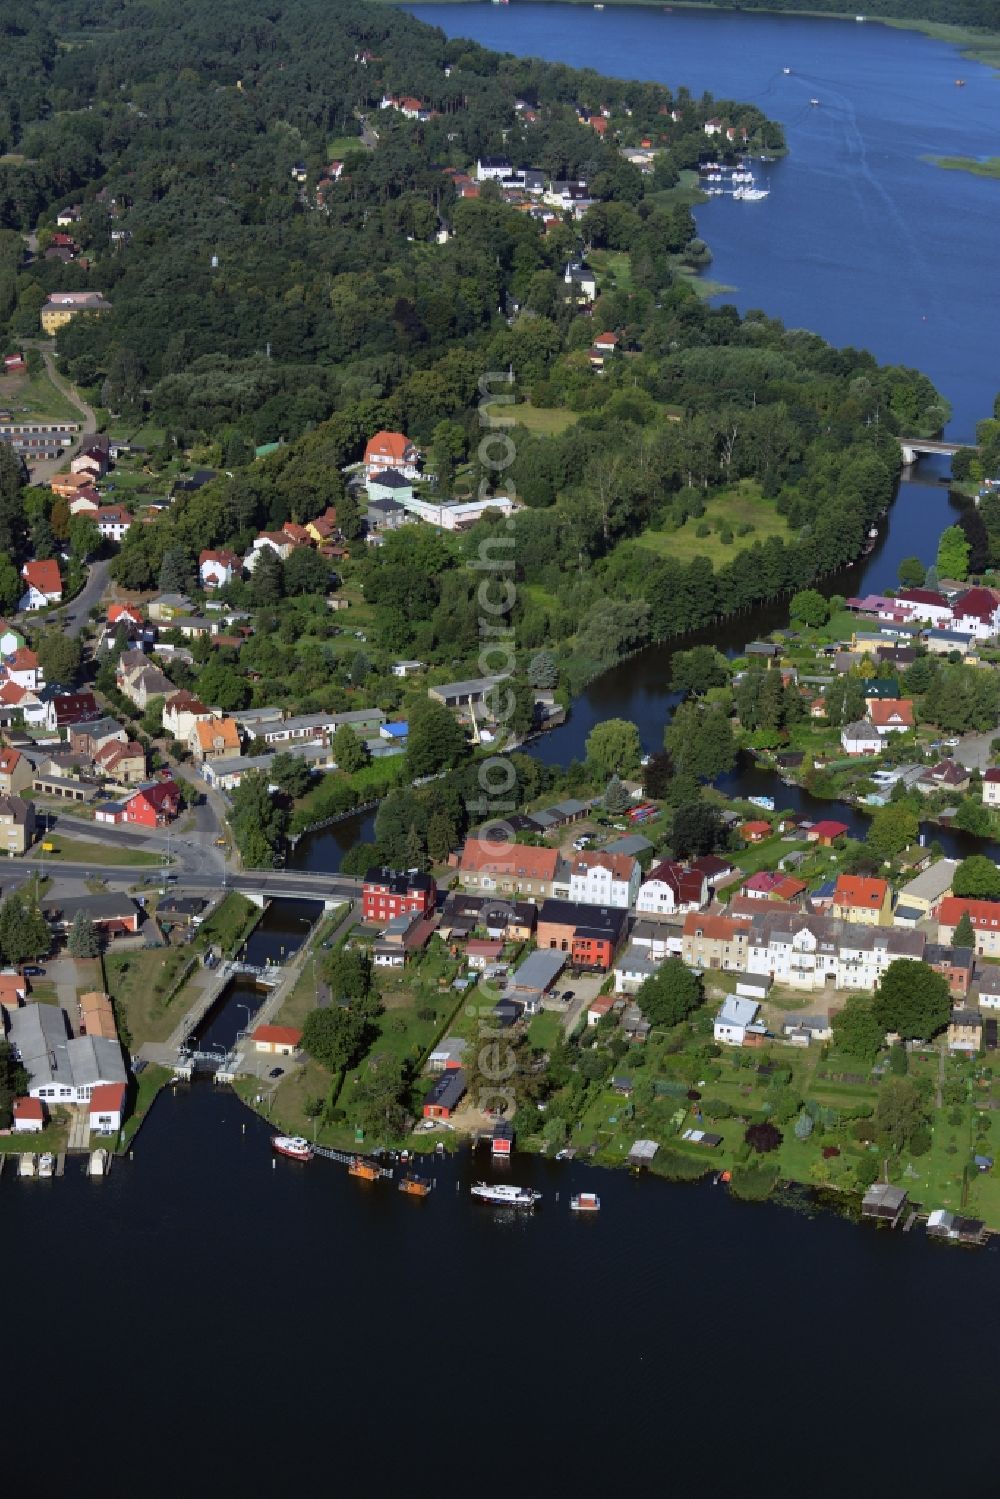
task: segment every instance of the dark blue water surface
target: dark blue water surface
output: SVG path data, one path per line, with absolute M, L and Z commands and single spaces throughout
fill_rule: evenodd
M 453 36 L 466 36 L 493 48 L 688 88 L 692 93 L 753 102 L 784 125 L 791 154 L 779 163 L 758 169 L 772 195 L 757 204 L 717 198 L 698 210 L 698 223 L 715 256 L 707 275 L 736 289 L 724 299 L 780 317 L 790 327 L 812 328 L 834 343 L 869 348 L 880 361 L 922 368 L 954 405 L 953 435 L 971 440 L 976 420 L 990 414 L 1000 375 L 994 349 L 1000 326 L 996 289 L 996 240 L 1000 222 L 1000 184 L 932 166 L 924 157 L 995 155 L 1000 98 L 996 76 L 987 67 L 961 58 L 956 49 L 918 34 L 873 24 L 779 16 L 610 7 L 599 13 L 587 6 L 510 4 L 416 5 L 411 11 Z

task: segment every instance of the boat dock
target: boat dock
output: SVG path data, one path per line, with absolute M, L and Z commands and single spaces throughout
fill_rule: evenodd
M 313 1148 L 314 1155 L 338 1162 L 350 1167 L 359 1159 L 359 1152 L 346 1152 L 315 1144 Z M 363 1156 L 367 1164 L 371 1165 L 375 1176 L 389 1180 L 394 1179 L 394 1170 Z

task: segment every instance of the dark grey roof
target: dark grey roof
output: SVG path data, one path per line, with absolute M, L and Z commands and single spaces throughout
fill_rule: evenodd
M 137 906 L 126 894 L 106 893 L 66 899 L 62 898 L 44 902 L 42 906 L 43 912 L 48 919 L 57 919 L 65 923 L 71 923 L 78 912 L 83 911 L 89 918 L 97 920 L 130 919 L 137 914 Z
M 435 1082 L 424 1099 L 425 1106 L 429 1104 L 450 1108 L 454 1108 L 465 1094 L 467 1087 L 466 1073 L 462 1068 L 446 1070 Z

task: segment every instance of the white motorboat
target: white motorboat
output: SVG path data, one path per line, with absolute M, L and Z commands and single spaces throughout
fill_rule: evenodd
M 532 1209 L 540 1199 L 542 1194 L 534 1189 L 503 1184 L 491 1184 L 480 1182 L 470 1188 L 471 1195 L 479 1200 L 495 1205 Z

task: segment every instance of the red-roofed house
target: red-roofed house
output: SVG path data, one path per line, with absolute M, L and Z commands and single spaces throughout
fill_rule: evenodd
M 459 865 L 460 880 L 467 889 L 508 895 L 521 894 L 542 898 L 550 896 L 558 865 L 558 851 L 554 849 L 524 846 L 511 843 L 496 843 L 470 838 L 465 843 Z
M 946 945 L 953 944 L 955 931 L 963 915 L 967 913 L 974 932 L 976 955 L 993 958 L 1000 957 L 1000 902 L 951 896 L 946 896 L 940 903 L 937 910 L 938 926 L 938 943 Z
M 987 638 L 995 634 L 1000 626 L 1000 606 L 996 590 L 983 587 L 973 587 L 957 597 L 952 607 L 952 628 L 969 633 L 980 639 Z
M 112 604 L 109 608 L 107 614 L 108 625 L 114 625 L 121 623 L 140 626 L 145 622 L 142 611 L 138 604 Z
M 870 721 L 880 736 L 898 732 L 904 732 L 914 727 L 913 704 L 911 699 L 872 699 L 867 700 L 868 713 Z
M 641 877 L 641 870 L 635 858 L 630 855 L 592 851 L 579 853 L 571 863 L 568 885 L 561 891 L 562 881 L 554 881 L 553 894 L 565 894 L 570 900 L 589 905 L 629 908 L 636 903 Z
M 612 353 L 616 351 L 618 343 L 618 336 L 612 332 L 606 332 L 601 334 L 593 340 L 593 348 L 605 354 Z
M 124 538 L 133 523 L 133 515 L 123 506 L 119 505 L 101 506 L 93 517 L 100 535 L 105 539 L 120 543 Z
M 7 678 L 18 686 L 34 691 L 44 686 L 44 673 L 40 667 L 37 654 L 26 646 L 14 652 L 5 662 Z
M 420 452 L 405 434 L 386 431 L 379 431 L 368 441 L 364 457 L 364 461 L 367 477 L 372 478 L 389 469 L 394 469 L 410 480 L 419 477 Z
M 834 892 L 832 910 L 834 917 L 850 922 L 873 925 L 888 926 L 892 924 L 892 896 L 887 882 L 880 878 L 840 874 L 837 880 Z
M 762 820 L 750 820 L 740 825 L 737 831 L 746 843 L 759 843 L 772 835 L 772 828 L 769 822 Z
M 288 1026 L 273 1024 L 265 1024 L 257 1027 L 252 1034 L 255 1050 L 259 1053 L 288 1056 L 292 1055 L 300 1048 L 302 1037 L 301 1030 Z
M 700 913 L 690 913 L 685 917 L 682 940 L 682 958 L 686 965 L 707 969 L 746 970 L 751 921 Z
M 93 693 L 88 690 L 76 693 L 57 694 L 50 699 L 46 707 L 45 718 L 46 727 L 51 731 L 98 719 L 102 716 L 102 712 Z
M 92 1091 L 89 1104 L 89 1125 L 91 1133 L 108 1134 L 117 1133 L 121 1128 L 125 1108 L 126 1092 L 126 1084 L 120 1083 L 102 1083 L 95 1086 Z
M 136 741 L 123 742 L 117 739 L 110 739 L 97 749 L 93 757 L 95 769 L 121 785 L 142 784 L 146 779 L 146 757 L 142 744 Z
M 242 568 L 241 559 L 233 552 L 226 549 L 204 549 L 199 556 L 199 570 L 202 586 L 207 589 L 220 587 L 230 582 L 234 576 L 239 578 Z
M 808 841 L 817 843 L 824 847 L 832 846 L 839 839 L 846 836 L 849 830 L 846 824 L 830 819 L 825 819 L 814 824 L 811 828 L 807 829 L 805 835 Z
M 647 877 L 641 884 L 636 900 L 636 913 L 663 914 L 700 910 L 708 898 L 708 882 L 704 873 L 696 869 L 685 870 L 679 862 L 666 860 L 651 868 Z
M 180 812 L 180 794 L 177 786 L 171 779 L 150 782 L 139 788 L 124 804 L 122 822 L 153 828 L 168 825 Z
M 29 561 L 21 568 L 21 575 L 26 585 L 26 591 L 19 603 L 19 610 L 24 611 L 35 611 L 61 601 L 63 589 L 58 563 L 53 559 Z
M 784 903 L 794 903 L 806 889 L 805 882 L 779 872 L 762 870 L 754 873 L 740 887 L 743 895 L 754 900 L 774 900 Z
M 0 794 L 8 796 L 19 793 L 32 786 L 34 774 L 30 761 L 15 748 L 7 747 L 0 751 Z
M 952 616 L 951 606 L 945 596 L 935 590 L 921 588 L 901 589 L 896 597 L 900 602 L 909 606 L 911 618 L 926 620 L 935 625 L 949 624 Z
M 1000 768 L 989 768 L 982 775 L 982 801 L 987 806 L 1000 806 Z
M 13 1106 L 13 1128 L 16 1133 L 38 1133 L 44 1129 L 45 1121 L 45 1107 L 42 1100 L 28 1097 L 14 1099 Z

